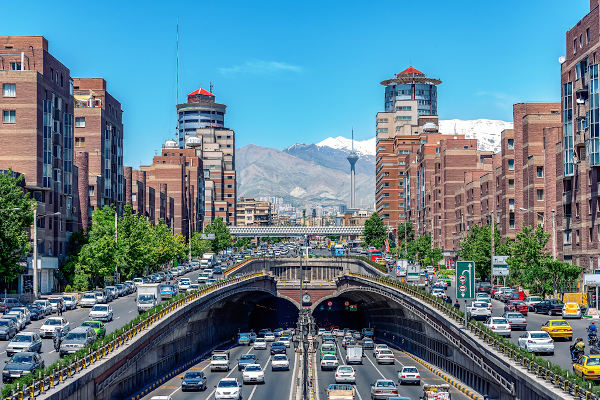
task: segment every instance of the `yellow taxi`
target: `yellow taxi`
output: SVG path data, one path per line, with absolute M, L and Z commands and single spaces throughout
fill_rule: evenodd
M 583 355 L 573 365 L 573 369 L 575 374 L 586 380 L 600 380 L 600 355 L 593 355 L 587 356 Z
M 573 336 L 573 331 L 570 325 L 564 320 L 550 320 L 543 324 L 540 330 L 547 332 L 553 339 L 558 338 L 565 338 L 571 341 Z

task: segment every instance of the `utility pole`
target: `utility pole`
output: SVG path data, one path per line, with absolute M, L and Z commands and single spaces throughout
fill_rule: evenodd
M 556 236 L 557 232 L 556 231 L 555 210 L 554 209 L 551 211 L 552 215 L 552 251 L 553 259 L 556 260 L 557 258 L 557 244 L 556 240 L 557 240 Z
M 491 271 L 493 271 L 493 267 L 494 265 L 493 260 L 495 253 L 495 192 L 492 197 L 492 202 L 491 223 Z M 492 281 L 493 279 L 493 274 L 492 276 Z M 495 179 L 494 177 L 494 181 L 495 183 Z

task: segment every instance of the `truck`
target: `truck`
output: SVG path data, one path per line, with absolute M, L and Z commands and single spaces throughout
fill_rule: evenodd
M 423 395 L 422 400 L 450 400 L 451 398 L 450 389 L 450 385 L 448 384 L 433 385 L 425 384 L 423 387 Z
M 417 264 L 412 263 L 408 264 L 406 280 L 408 282 L 416 282 L 420 281 L 420 277 L 421 269 L 419 265 Z
M 210 367 L 211 371 L 229 371 L 230 367 L 229 350 L 216 350 L 213 351 L 210 363 Z
M 202 259 L 200 263 L 200 267 L 204 269 L 205 268 L 212 268 L 213 266 L 216 262 L 216 255 L 213 253 L 204 253 Z
M 161 303 L 162 299 L 161 292 L 158 284 L 139 284 L 137 287 L 137 302 L 138 314 L 146 311 Z
M 327 400 L 354 400 L 355 396 L 355 390 L 352 385 L 348 384 L 329 384 L 327 391 Z
M 362 346 L 358 345 L 349 345 L 348 347 L 347 345 L 346 356 L 346 363 L 349 364 L 357 363 L 358 364 L 362 364 L 363 349 Z
M 251 343 L 252 342 L 250 333 L 238 333 L 238 337 L 237 342 L 238 340 L 238 345 L 242 346 L 246 345 L 250 345 Z

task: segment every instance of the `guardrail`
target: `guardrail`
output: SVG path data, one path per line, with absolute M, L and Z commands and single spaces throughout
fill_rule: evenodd
M 268 276 L 268 274 L 259 272 L 236 278 L 230 278 L 211 285 L 206 285 L 195 291 L 174 297 L 142 314 L 115 332 L 70 356 L 56 362 L 42 371 L 36 371 L 32 374 L 26 375 L 15 382 L 5 386 L 2 390 L 2 398 L 6 400 L 22 400 L 26 398 L 32 399 L 59 385 L 79 372 L 88 368 L 97 362 L 108 357 L 145 329 L 158 322 L 166 316 L 188 303 L 225 286 L 261 276 Z
M 466 326 L 470 332 L 474 334 L 495 350 L 536 376 L 578 399 L 595 400 L 600 399 L 600 386 L 595 385 L 591 382 L 585 381 L 576 375 L 533 354 L 528 353 L 492 331 L 481 323 L 469 321 Z M 464 312 L 456 310 L 453 306 L 434 296 L 422 289 L 417 288 L 409 284 L 385 278 L 379 278 L 353 273 L 348 275 L 372 281 L 399 290 L 427 303 L 456 321 L 460 324 L 464 324 Z

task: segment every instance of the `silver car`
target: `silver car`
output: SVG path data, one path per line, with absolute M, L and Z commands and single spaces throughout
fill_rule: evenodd
M 393 380 L 383 379 L 378 379 L 375 383 L 371 385 L 371 400 L 386 400 L 392 397 L 398 397 L 398 390 L 396 385 Z
M 89 293 L 84 293 L 80 301 L 81 308 L 82 307 L 92 307 L 96 305 L 98 303 L 97 300 L 95 293 L 91 292 L 87 292 Z
M 105 322 L 113 321 L 113 314 L 112 307 L 109 305 L 98 304 L 93 307 L 89 313 L 89 319 L 93 320 L 97 320 Z
M 74 329 L 66 335 L 61 344 L 59 353 L 61 357 L 65 355 L 74 353 L 93 343 L 96 340 L 97 336 L 94 329 L 90 327 L 85 326 L 81 326 Z
M 8 343 L 6 351 L 8 357 L 12 357 L 15 353 L 22 352 L 41 352 L 42 343 L 42 339 L 37 333 L 33 332 L 22 332 L 15 335 L 12 340 Z
M 47 300 L 35 300 L 33 304 L 37 305 L 42 309 L 44 310 L 44 315 L 50 315 L 52 312 L 52 307 L 49 301 Z
M 61 328 L 63 333 L 67 333 L 70 329 L 70 324 L 65 318 L 61 317 L 49 317 L 40 328 L 40 336 L 44 338 L 52 338 L 55 334 L 57 328 Z
M 75 296 L 73 295 L 66 295 L 61 298 L 63 298 L 63 302 L 67 310 L 72 310 L 77 308 L 77 300 Z

